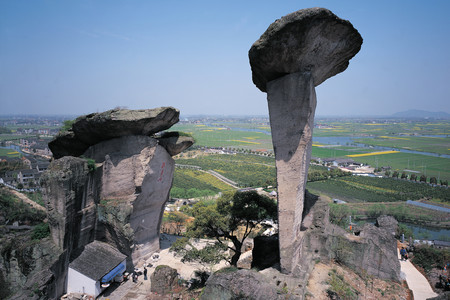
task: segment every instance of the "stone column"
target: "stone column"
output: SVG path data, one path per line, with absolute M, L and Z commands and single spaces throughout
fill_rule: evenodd
M 279 237 L 281 265 L 284 272 L 291 273 L 293 266 L 294 253 L 292 253 L 301 228 L 305 188 L 311 153 L 314 116 L 316 105 L 316 95 L 311 73 L 307 72 L 302 73 L 298 72 L 270 81 L 267 85 L 267 94 L 273 145 L 276 158 L 278 198 Z
M 300 269 L 300 254 L 303 238 L 301 230 L 305 188 L 311 152 L 313 123 L 316 104 L 315 87 L 331 77 L 343 71 L 348 67 L 349 61 L 360 49 L 362 42 L 360 34 L 348 21 L 340 19 L 329 10 L 322 8 L 310 8 L 294 12 L 275 21 L 252 46 L 249 52 L 253 81 L 260 90 L 267 93 L 270 119 L 277 171 L 278 207 L 280 262 L 282 271 L 297 276 Z

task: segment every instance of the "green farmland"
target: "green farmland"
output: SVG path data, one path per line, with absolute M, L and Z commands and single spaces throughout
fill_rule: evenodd
M 184 132 L 191 134 L 196 140 L 195 146 L 238 148 L 255 150 L 259 149 L 264 150 L 272 150 L 272 145 L 271 136 L 265 133 L 248 131 L 234 130 L 230 127 L 220 127 L 201 125 L 191 125 L 193 124 L 185 125 L 174 125 L 171 129 Z
M 427 152 L 450 155 L 450 137 L 418 137 L 396 136 L 380 136 L 368 139 L 366 138 L 362 139 L 358 139 L 358 143 L 363 143 L 368 145 L 388 147 Z
M 441 135 L 443 136 L 450 135 L 450 121 L 431 122 L 425 121 L 401 122 L 394 120 L 378 120 L 372 121 L 361 119 L 335 120 L 331 121 L 327 119 L 321 119 L 319 118 L 314 122 L 321 125 L 320 128 L 314 128 L 314 136 L 321 136 L 325 137 L 336 136 L 356 136 L 360 137 L 369 136 L 382 136 L 429 135 Z
M 354 160 L 363 163 L 369 164 L 374 167 L 389 166 L 394 170 L 398 170 L 401 174 L 405 170 L 415 171 L 414 173 L 419 176 L 423 174 L 427 176 L 428 178 L 433 176 L 440 179 L 450 180 L 450 159 L 416 154 L 397 152 L 398 153 L 376 155 L 370 156 L 353 157 Z M 414 172 L 406 171 L 407 174 L 411 174 Z
M 324 194 L 332 198 L 338 198 L 350 202 L 391 202 L 411 200 L 418 200 L 425 197 L 433 199 L 432 201 L 450 204 L 450 190 L 445 187 L 433 187 L 425 183 L 411 182 L 407 180 L 388 178 L 378 178 L 358 176 L 346 176 L 348 177 L 337 178 L 307 183 L 307 187 L 311 192 L 319 194 Z
M 15 158 L 21 157 L 21 154 L 15 150 L 14 149 L 10 149 L 0 148 L 0 157 L 3 156 L 4 156 L 8 157 L 13 158 L 17 157 Z
M 347 136 L 362 137 L 357 142 L 369 145 L 429 152 L 450 155 L 450 137 L 444 136 L 450 133 L 450 122 L 445 121 L 439 122 L 387 122 L 370 122 L 365 120 L 335 121 L 317 120 L 316 124 L 322 124 L 320 128 L 314 128 L 314 137 L 337 136 Z M 229 121 L 224 120 L 219 123 L 203 124 L 177 124 L 171 129 L 191 134 L 196 140 L 195 147 L 221 147 L 238 149 L 242 151 L 254 150 L 272 150 L 271 136 L 265 133 L 245 130 L 262 130 L 270 133 L 270 128 L 266 125 Z M 400 152 L 401 153 L 384 154 L 368 156 L 350 157 L 357 162 L 369 164 L 373 167 L 389 166 L 394 170 L 401 172 L 405 171 L 409 174 L 415 173 L 419 177 L 423 174 L 428 178 L 433 177 L 444 180 L 450 180 L 450 159 L 442 157 L 436 157 L 419 154 Z M 379 151 L 367 147 L 362 148 L 350 145 L 319 145 L 314 143 L 311 156 L 321 158 L 349 158 L 348 155 L 360 154 Z M 442 135 L 439 137 L 419 137 L 413 135 Z

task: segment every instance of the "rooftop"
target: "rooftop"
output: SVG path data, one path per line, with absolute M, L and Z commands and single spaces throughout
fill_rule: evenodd
M 98 241 L 94 241 L 83 248 L 76 250 L 69 265 L 69 267 L 77 271 L 94 280 L 99 280 L 123 261 L 126 257 L 126 256 L 110 245 L 106 243 Z

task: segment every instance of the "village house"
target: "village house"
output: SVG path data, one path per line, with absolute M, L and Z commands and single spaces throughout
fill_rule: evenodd
M 110 283 L 116 281 L 121 282 L 123 279 L 123 275 L 126 270 L 126 256 L 110 245 L 106 243 L 98 241 L 94 241 L 78 251 L 75 252 L 69 265 L 67 283 L 67 294 L 76 293 L 85 295 L 94 299 L 98 297 L 103 291 L 109 287 Z

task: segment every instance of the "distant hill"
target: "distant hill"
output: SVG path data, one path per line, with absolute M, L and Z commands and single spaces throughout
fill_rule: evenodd
M 421 110 L 406 110 L 408 111 L 399 112 L 392 114 L 391 117 L 398 118 L 418 118 L 422 119 L 426 118 L 437 119 L 450 119 L 450 114 L 449 114 L 445 112 L 432 112 Z

